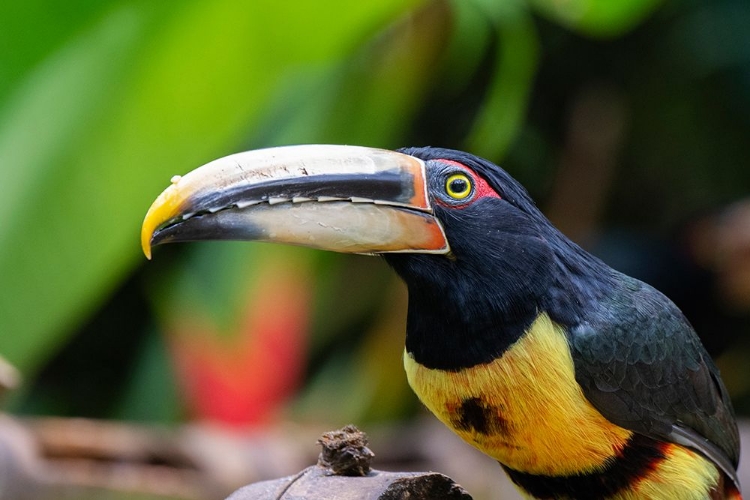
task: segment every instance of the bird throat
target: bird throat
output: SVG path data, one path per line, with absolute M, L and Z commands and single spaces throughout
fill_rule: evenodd
M 429 368 L 451 371 L 456 371 L 490 362 L 498 358 L 528 330 L 537 316 L 537 300 L 530 296 L 513 296 L 517 300 L 498 303 L 495 297 L 512 296 L 508 294 L 486 297 L 476 294 L 456 294 L 454 290 L 440 291 L 430 287 L 427 293 L 424 288 L 416 290 L 410 285 L 405 346 L 407 352 L 420 364 Z
M 525 247 L 530 260 L 526 263 L 508 261 L 509 252 L 501 245 L 495 245 L 489 255 L 475 255 L 458 257 L 453 261 L 444 257 L 392 255 L 385 258 L 408 285 L 409 295 L 406 340 L 406 350 L 418 363 L 429 368 L 455 371 L 491 362 L 498 358 L 527 332 L 542 310 L 557 324 L 567 326 L 575 323 L 584 304 L 576 290 L 559 280 L 564 273 L 555 272 L 555 261 L 548 246 L 530 244 Z

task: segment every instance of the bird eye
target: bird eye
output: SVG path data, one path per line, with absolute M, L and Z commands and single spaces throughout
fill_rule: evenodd
M 452 198 L 458 200 L 462 200 L 466 198 L 471 194 L 472 188 L 472 184 L 470 178 L 466 175 L 462 173 L 457 173 L 448 177 L 445 184 L 445 192 Z

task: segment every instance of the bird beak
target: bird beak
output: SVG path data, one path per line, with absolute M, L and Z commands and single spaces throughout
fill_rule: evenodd
M 175 175 L 170 186 L 154 201 L 143 222 L 141 240 L 143 251 L 150 259 L 152 246 L 164 243 L 203 240 L 248 240 L 284 243 L 347 253 L 377 253 L 404 252 L 444 254 L 450 252 L 442 225 L 433 215 L 428 195 L 424 162 L 412 156 L 392 151 L 352 146 L 316 145 L 300 145 L 251 151 L 228 156 L 209 163 L 181 177 Z

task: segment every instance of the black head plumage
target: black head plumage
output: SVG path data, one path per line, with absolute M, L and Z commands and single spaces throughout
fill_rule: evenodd
M 558 324 L 576 324 L 589 294 L 596 293 L 608 268 L 564 237 L 543 215 L 523 187 L 504 170 L 488 161 L 461 151 L 429 147 L 425 148 L 404 148 L 399 151 L 426 161 L 428 179 L 436 217 L 442 222 L 452 251 L 451 255 L 395 254 L 384 257 L 408 285 L 410 294 L 406 347 L 423 365 L 444 369 L 458 369 L 494 359 L 520 337 L 541 311 L 546 311 Z M 463 166 L 487 183 L 496 196 L 479 197 L 469 204 L 458 207 L 444 206 L 438 192 L 445 183 L 433 178 L 455 163 Z
M 503 169 L 489 161 L 466 152 L 446 148 L 428 147 L 409 147 L 400 149 L 398 151 L 421 159 L 425 161 L 443 160 L 445 159 L 455 161 L 466 166 L 486 180 L 499 196 L 525 213 L 537 223 L 547 226 L 549 222 L 537 207 L 525 188 Z

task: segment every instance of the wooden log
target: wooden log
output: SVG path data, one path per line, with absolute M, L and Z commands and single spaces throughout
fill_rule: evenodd
M 421 472 L 411 473 L 370 470 L 370 461 L 375 456 L 369 448 L 366 435 L 351 425 L 340 430 L 325 433 L 318 441 L 322 449 L 317 465 L 308 468 L 295 475 L 275 480 L 260 482 L 244 487 L 233 494 L 226 500 L 400 500 L 441 499 L 471 500 L 471 496 L 450 478 L 442 474 L 431 472 Z
M 471 500 L 471 496 L 460 486 L 446 476 L 436 472 L 406 473 L 371 470 L 366 476 L 346 476 L 332 475 L 327 468 L 316 465 L 308 468 L 296 475 L 280 479 L 255 483 L 239 490 L 226 499 L 229 500 L 375 500 L 419 500 L 424 499 Z

